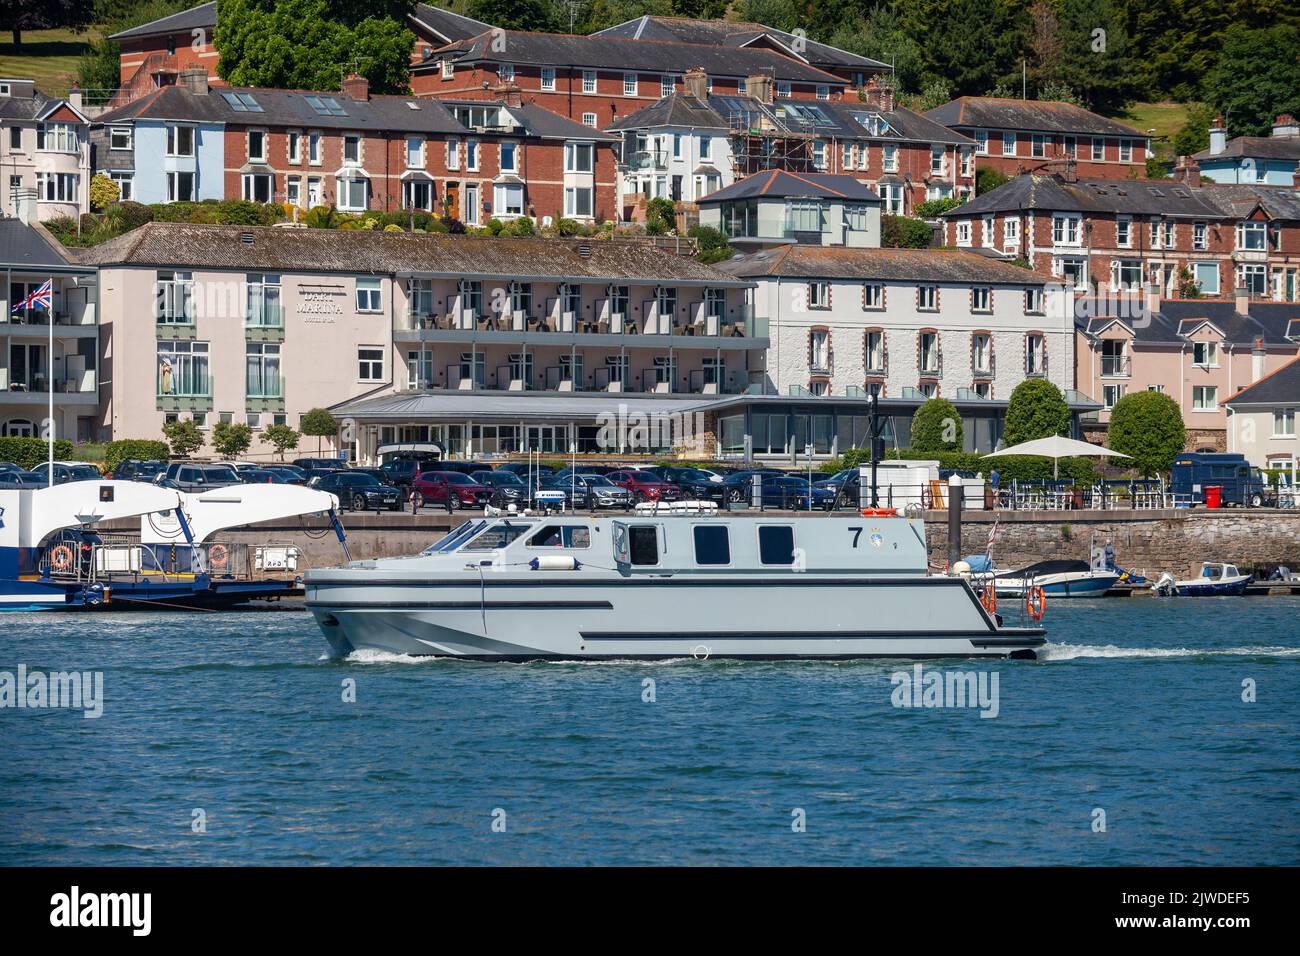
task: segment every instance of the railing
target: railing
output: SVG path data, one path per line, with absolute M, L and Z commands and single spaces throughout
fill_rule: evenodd
M 642 391 L 649 393 L 669 393 L 673 392 L 672 372 L 655 368 L 644 370 L 641 374 L 641 383 Z
M 630 170 L 652 169 L 661 170 L 666 170 L 668 162 L 668 153 L 664 150 L 655 149 L 651 150 L 640 150 L 632 151 L 629 155 L 627 165 Z
M 594 382 L 596 390 L 627 391 L 629 379 L 627 370 L 623 369 L 620 374 L 616 369 L 605 366 L 594 369 Z
M 1130 358 L 1126 356 L 1102 356 L 1101 365 L 1101 376 L 1106 377 L 1130 377 Z

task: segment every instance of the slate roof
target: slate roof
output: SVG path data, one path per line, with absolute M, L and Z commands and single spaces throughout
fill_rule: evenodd
M 538 238 L 506 238 L 273 227 L 253 227 L 153 222 L 89 249 L 76 250 L 78 260 L 86 264 L 182 267 L 305 273 L 329 272 L 384 275 L 417 273 L 437 275 L 518 278 L 526 280 L 571 279 L 582 281 L 660 281 L 704 285 L 744 285 L 695 260 L 643 242 L 614 240 L 569 240 Z M 589 247 L 589 256 L 580 255 L 581 246 Z
M 42 227 L 28 225 L 17 219 L 4 217 L 0 221 L 0 267 L 11 267 L 22 270 L 50 268 L 64 271 L 75 264 L 69 257 L 65 256 L 61 246 L 48 235 Z
M 15 120 L 36 120 L 64 101 L 49 96 L 34 87 L 31 80 L 16 79 L 8 81 L 14 86 L 9 97 L 0 98 L 0 120 L 8 119 Z
M 110 35 L 109 39 L 116 40 L 138 38 L 191 30 L 197 28 L 210 30 L 215 28 L 217 22 L 216 1 L 210 2 Z
M 1241 158 L 1278 159 L 1300 162 L 1300 136 L 1285 136 L 1251 137 L 1244 136 L 1233 138 L 1227 142 L 1224 151 L 1214 154 L 1208 148 L 1194 154 L 1193 158 L 1200 162 Z
M 679 74 L 691 68 L 700 68 L 710 75 L 742 78 L 750 75 L 767 74 L 779 80 L 820 84 L 842 89 L 846 84 L 845 80 L 779 53 L 763 50 L 687 44 L 679 41 L 636 40 L 607 36 L 586 36 L 515 31 L 488 32 L 443 47 L 429 60 L 411 67 L 417 73 L 438 69 L 441 59 L 449 58 L 468 63 L 482 62 L 524 64 Z
M 890 111 L 881 111 L 861 102 L 815 101 L 780 99 L 767 104 L 753 97 L 737 95 L 709 95 L 703 102 L 687 92 L 675 92 L 636 112 L 619 118 L 608 129 L 629 129 L 680 126 L 703 128 L 731 128 L 734 118 L 750 125 L 784 131 L 815 134 L 829 138 L 931 143 L 973 146 L 973 140 L 910 110 L 900 107 Z M 886 124 L 873 133 L 867 125 L 877 115 Z
M 1223 403 L 1229 406 L 1292 404 L 1300 401 L 1300 356 L 1240 390 Z
M 1247 304 L 1247 316 L 1237 314 L 1235 299 L 1164 299 L 1158 312 L 1142 318 L 1150 321 L 1138 321 L 1120 316 L 1119 320 L 1131 329 L 1136 343 L 1148 345 L 1184 345 L 1190 341 L 1190 334 L 1204 322 L 1209 322 L 1223 334 L 1225 342 L 1238 346 L 1251 346 L 1257 341 L 1272 347 L 1296 347 L 1297 341 L 1293 335 L 1300 331 L 1300 303 L 1252 301 Z M 1086 312 L 1088 303 L 1099 303 L 1102 314 L 1076 318 L 1076 327 L 1085 334 L 1094 335 L 1116 320 L 1113 301 L 1088 299 L 1075 303 Z
M 1045 210 L 1099 214 L 1119 213 L 1144 215 L 1151 214 L 1175 218 L 1220 219 L 1228 215 L 1212 198 L 1205 188 L 1193 188 L 1175 181 L 1151 180 L 1081 180 L 1072 184 L 1056 174 L 1022 174 L 1003 185 L 943 214 L 947 218 L 965 218 L 986 213 L 1027 210 Z
M 491 24 L 486 23 L 450 10 L 424 3 L 416 3 L 410 17 L 413 22 L 424 26 L 444 39 L 444 42 L 454 42 L 478 35 L 494 28 Z
M 1258 205 L 1272 219 L 1300 221 L 1300 190 L 1293 186 L 1278 186 L 1255 184 L 1217 184 L 1202 180 L 1202 189 L 1218 205 L 1237 218 L 1248 216 Z
M 889 69 L 888 64 L 804 38 L 800 39 L 787 32 L 758 23 L 722 20 L 709 20 L 647 15 L 627 21 L 596 32 L 593 36 L 617 36 L 639 39 L 675 40 L 695 44 L 740 47 L 766 36 L 793 50 L 800 41 L 803 45 L 802 58 L 815 65 L 841 67 L 872 71 Z
M 797 173 L 780 170 L 768 170 L 750 176 L 699 199 L 700 204 L 721 202 L 753 197 L 782 198 L 786 197 L 843 200 L 859 203 L 881 203 L 879 195 L 866 185 L 848 175 L 830 174 Z
M 903 280 L 909 281 L 1029 285 L 1056 281 L 1050 276 L 964 250 L 950 249 L 912 249 L 832 247 L 794 244 L 737 256 L 718 264 L 717 268 L 735 276 L 748 278 L 771 277 L 802 277 L 818 279 Z
M 959 127 L 1111 135 L 1148 139 L 1147 134 L 1069 103 L 992 97 L 961 97 L 926 112 L 927 117 L 948 127 Z

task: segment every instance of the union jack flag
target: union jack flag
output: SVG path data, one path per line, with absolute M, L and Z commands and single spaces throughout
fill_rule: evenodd
M 12 311 L 42 307 L 47 310 L 52 309 L 52 279 L 47 281 L 23 299 L 14 305 Z

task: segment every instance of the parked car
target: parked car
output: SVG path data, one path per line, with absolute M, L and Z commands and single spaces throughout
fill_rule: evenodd
M 492 493 L 490 501 L 494 506 L 501 507 L 512 503 L 517 504 L 528 499 L 529 484 L 521 477 L 512 472 L 504 471 L 481 470 L 471 473 L 470 479 L 491 489 Z
M 763 475 L 763 483 L 766 484 L 775 479 L 785 477 L 785 473 L 774 469 L 761 468 L 736 472 L 726 477 L 722 483 L 726 491 L 727 500 L 734 503 L 747 502 L 752 498 L 751 488 L 754 476 Z
M 168 463 L 161 460 L 147 460 L 125 459 L 117 463 L 112 473 L 113 479 L 151 482 L 159 475 L 165 473 Z
M 777 507 L 796 510 L 829 510 L 836 504 L 836 491 L 809 482 L 807 478 L 793 475 L 787 475 L 772 479 L 763 478 L 763 503 L 765 507 Z
M 382 483 L 373 475 L 354 470 L 332 472 L 319 476 L 314 486 L 318 490 L 329 492 L 337 496 L 342 507 L 354 511 L 389 509 L 394 511 L 400 509 L 403 500 L 400 490 L 394 486 Z
M 564 492 L 570 508 L 627 508 L 631 503 L 633 494 L 626 488 L 612 483 L 604 475 L 572 473 L 562 478 L 553 478 L 548 482 L 540 486 L 542 490 L 556 490 Z
M 682 496 L 680 488 L 662 480 L 652 472 L 627 469 L 611 472 L 606 477 L 609 482 L 627 489 L 631 494 L 634 501 L 678 501 Z
M 433 471 L 420 474 L 412 484 L 412 491 L 419 504 L 448 505 L 453 509 L 465 507 L 483 507 L 489 503 L 493 492 L 492 488 L 474 481 L 470 476 L 456 471 Z
M 187 492 L 201 492 L 213 489 L 227 487 L 243 483 L 243 479 L 233 465 L 222 463 L 172 462 L 160 477 L 173 481 L 178 489 Z
M 303 470 L 292 465 L 278 463 L 265 466 L 265 470 L 270 471 L 282 476 L 287 483 L 302 485 L 306 484 L 308 477 Z
M 659 466 L 653 470 L 663 480 L 680 488 L 682 498 L 694 500 L 711 501 L 721 504 L 726 501 L 726 489 L 720 477 L 716 478 L 704 470 L 680 466 Z
M 47 475 L 44 471 L 38 472 L 18 470 L 0 472 L 0 488 L 11 490 L 45 487 L 49 481 Z
M 382 484 L 392 485 L 396 487 L 393 483 L 388 480 L 388 476 L 382 467 L 365 467 L 360 466 L 347 469 L 347 473 L 352 474 L 367 474 L 374 478 Z
M 346 470 L 347 466 L 345 462 L 335 458 L 298 458 L 293 461 L 293 465 L 305 472 L 305 479 L 309 484 L 313 478 L 318 478 L 333 472 Z
M 522 478 L 526 478 L 529 473 L 538 476 L 550 477 L 556 474 L 556 469 L 551 466 L 533 462 L 530 467 L 529 462 L 510 462 L 502 464 L 495 470 L 500 471 L 512 472 Z
M 396 486 L 409 496 L 412 482 L 420 473 L 436 468 L 437 464 L 433 462 L 411 458 L 400 458 L 384 462 L 381 468 L 385 475 L 386 483 Z
M 426 467 L 422 471 L 434 471 L 457 472 L 467 475 L 477 471 L 491 470 L 492 466 L 488 463 L 475 461 L 441 461 Z
M 246 483 L 266 483 L 289 484 L 297 483 L 288 473 L 267 468 L 246 468 L 239 471 L 241 480 Z

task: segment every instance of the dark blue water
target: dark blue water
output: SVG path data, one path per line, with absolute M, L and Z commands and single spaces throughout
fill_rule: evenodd
M 11 864 L 675 863 L 866 864 L 1300 864 L 1300 600 L 1229 598 L 1055 602 L 1047 612 L 1052 644 L 1045 662 L 936 662 L 932 667 L 998 672 L 1000 714 L 988 720 L 972 709 L 906 710 L 891 706 L 893 663 L 758 663 L 482 664 L 394 659 L 329 663 L 310 617 L 298 612 L 140 615 L 11 615 L 0 617 L 0 669 L 103 670 L 105 715 L 92 721 L 69 711 L 0 710 L 0 862 Z M 1255 680 L 1258 702 L 1242 702 L 1242 681 Z M 346 678 L 356 680 L 356 703 L 341 700 Z M 205 813 L 206 833 L 191 831 L 196 808 Z M 643 702 L 645 678 L 654 679 L 656 702 Z M 791 830 L 796 807 L 806 816 L 806 832 Z M 1106 832 L 1092 831 L 1096 808 L 1105 811 Z M 505 832 L 491 829 L 496 810 L 504 811 Z

